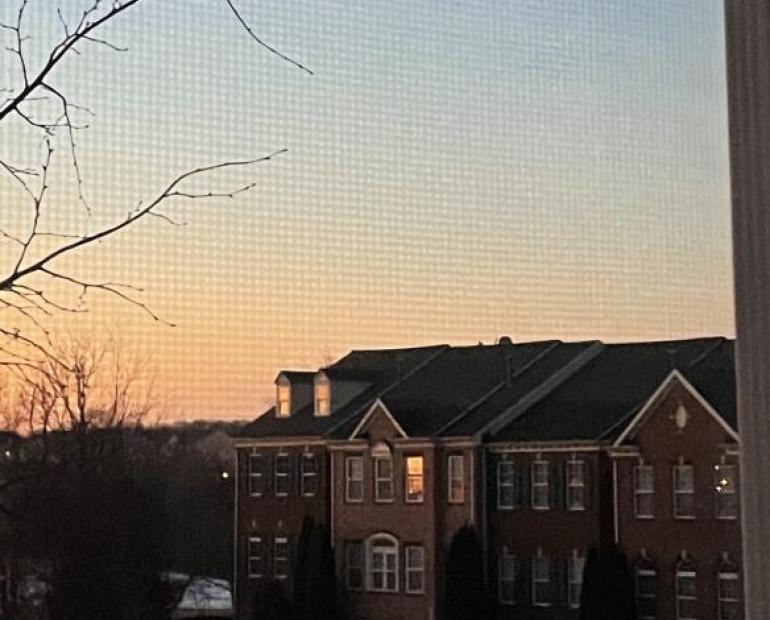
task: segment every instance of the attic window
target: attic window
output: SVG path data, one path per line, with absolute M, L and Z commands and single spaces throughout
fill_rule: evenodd
M 290 398 L 291 393 L 289 381 L 282 377 L 279 380 L 277 386 L 277 398 L 276 411 L 277 415 L 285 417 L 290 415 L 290 405 L 291 407 Z
M 331 414 L 331 385 L 329 380 L 324 373 L 319 373 L 315 379 L 315 416 L 325 416 Z

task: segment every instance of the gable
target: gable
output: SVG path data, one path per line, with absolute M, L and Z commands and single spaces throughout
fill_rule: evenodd
M 351 439 L 359 438 L 365 436 L 372 440 L 390 439 L 399 437 L 403 438 L 408 436 L 381 399 L 377 399 L 371 406 L 349 437 Z
M 704 425 L 715 425 L 725 436 L 726 440 L 738 443 L 739 435 L 679 371 L 673 370 L 649 398 L 625 428 L 614 443 L 615 447 L 634 440 L 647 426 L 654 424 L 668 428 L 673 433 L 685 433 L 693 424 Z

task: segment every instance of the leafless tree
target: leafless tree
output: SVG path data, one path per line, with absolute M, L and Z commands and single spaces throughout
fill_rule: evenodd
M 28 48 L 29 35 L 26 17 L 31 5 L 42 0 L 5 0 L 0 10 L 0 59 L 16 67 L 11 84 L 0 83 L 0 129 L 12 123 L 18 124 L 42 146 L 41 160 L 33 163 L 18 161 L 0 152 L 0 183 L 11 183 L 18 192 L 19 204 L 2 207 L 25 213 L 27 223 L 23 230 L 0 229 L 0 256 L 12 256 L 0 277 L 0 363 L 25 366 L 38 369 L 38 362 L 53 355 L 49 318 L 56 313 L 85 311 L 81 301 L 91 291 L 103 292 L 136 306 L 156 321 L 163 320 L 141 298 L 141 289 L 129 284 L 112 281 L 93 280 L 64 266 L 63 259 L 125 231 L 140 221 L 154 218 L 171 225 L 177 223 L 166 209 L 174 201 L 232 198 L 255 188 L 253 180 L 221 190 L 201 191 L 199 182 L 227 169 L 249 169 L 286 152 L 283 148 L 247 159 L 216 162 L 170 174 L 170 180 L 147 197 L 125 207 L 125 217 L 92 232 L 45 229 L 51 211 L 57 208 L 49 199 L 52 180 L 51 169 L 53 160 L 64 153 L 74 180 L 78 201 L 89 218 L 95 209 L 86 198 L 84 175 L 78 155 L 78 136 L 92 120 L 94 112 L 81 102 L 75 102 L 57 86 L 56 73 L 72 56 L 86 53 L 90 46 L 102 46 L 118 54 L 127 49 L 110 41 L 102 34 L 108 24 L 129 18 L 140 5 L 164 0 L 84 0 L 80 12 L 74 14 L 44 0 L 57 15 L 62 33 L 38 63 Z M 312 73 L 307 67 L 282 53 L 259 37 L 232 0 L 221 0 L 224 16 L 234 19 L 246 36 L 279 59 L 308 74 Z M 78 299 L 56 297 L 62 286 L 72 288 Z M 42 412 L 47 405 L 48 395 L 41 392 L 33 396 Z M 62 363 L 54 357 L 54 364 Z

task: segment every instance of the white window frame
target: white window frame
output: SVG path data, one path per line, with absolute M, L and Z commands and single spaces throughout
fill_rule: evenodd
M 567 587 L 568 607 L 571 609 L 579 609 L 582 591 L 583 581 L 583 574 L 585 563 L 585 556 L 577 550 L 573 550 L 568 559 L 567 578 Z
M 586 464 L 585 460 L 574 457 L 566 462 L 567 494 L 566 502 L 568 511 L 586 511 L 586 489 L 585 480 Z M 574 483 L 571 474 L 571 468 L 578 467 L 580 473 L 579 480 Z M 580 502 L 575 501 L 578 488 L 580 491 Z
M 276 386 L 276 417 L 289 417 L 291 413 L 291 383 L 286 379 L 280 378 Z
M 508 552 L 507 548 L 503 547 L 498 560 L 498 602 L 503 605 L 513 605 L 517 603 L 516 596 L 516 582 L 517 578 L 516 569 L 516 556 Z M 511 597 L 507 598 L 504 594 L 505 590 L 505 584 L 510 584 Z
M 634 467 L 633 471 L 634 499 L 634 515 L 636 519 L 654 519 L 655 513 L 654 503 L 655 489 L 655 472 L 653 466 L 649 464 L 641 463 Z M 649 514 L 641 512 L 641 507 L 640 498 L 643 496 L 651 496 L 651 505 Z M 642 488 L 640 484 L 641 477 L 640 475 L 642 471 L 649 472 L 650 485 L 650 489 Z
M 289 578 L 290 561 L 289 540 L 287 536 L 284 535 L 274 536 L 273 551 L 273 575 L 275 579 L 284 580 Z M 283 549 L 284 553 L 279 556 L 279 549 Z M 282 566 L 285 570 L 285 573 L 278 569 Z
M 538 549 L 536 554 L 532 559 L 532 605 L 536 607 L 551 607 L 553 603 L 552 563 L 552 558 L 543 553 L 542 549 Z M 551 593 L 551 600 L 545 601 L 538 600 L 538 584 L 547 584 Z M 538 577 L 538 561 L 545 561 L 547 569 L 547 578 Z
M 423 594 L 425 591 L 425 548 L 421 545 L 405 545 L 404 549 L 405 561 L 405 592 L 408 594 Z M 412 588 L 410 584 L 410 576 L 419 574 L 419 588 Z M 416 563 L 412 562 L 416 559 L 420 560 Z
M 291 455 L 287 452 L 277 452 L 274 459 L 274 493 L 276 497 L 284 497 L 288 496 L 290 489 L 291 468 L 292 466 Z M 278 465 L 280 458 L 285 458 L 288 466 L 286 471 L 280 471 Z M 281 486 L 278 480 L 285 480 L 285 491 L 278 491 Z
M 454 504 L 463 504 L 465 500 L 464 457 L 465 456 L 461 454 L 448 455 L 447 462 L 447 498 L 449 503 Z M 454 483 L 459 483 L 456 487 Z M 460 490 L 455 494 L 455 490 Z
M 314 387 L 314 415 L 318 417 L 322 417 L 331 415 L 331 381 L 323 373 L 315 376 Z M 319 388 L 326 388 L 326 397 L 322 399 L 319 395 Z
M 391 456 L 378 456 L 373 458 L 374 480 L 374 499 L 376 503 L 390 503 L 394 501 L 395 497 L 393 480 L 394 464 Z M 389 475 L 381 475 L 379 467 L 384 462 L 389 463 Z M 380 485 L 381 483 L 387 486 L 388 493 L 383 496 L 380 491 Z
M 265 484 L 265 465 L 266 461 L 264 453 L 256 452 L 248 453 L 247 464 L 248 495 L 251 497 L 260 497 L 264 494 Z M 252 466 L 252 462 L 257 462 L 261 463 L 261 471 L 254 473 Z M 254 490 L 257 486 L 261 490 L 254 492 Z M 259 481 L 258 483 L 254 481 Z
M 500 460 L 497 464 L 497 506 L 498 510 L 511 510 L 515 508 L 516 504 L 516 479 L 515 462 L 507 460 Z M 510 504 L 503 504 L 503 490 L 508 488 L 511 490 L 511 499 Z M 504 473 L 511 475 L 509 479 L 503 477 L 503 469 L 508 470 Z
M 345 584 L 347 589 L 353 591 L 363 591 L 365 584 L 365 553 L 364 544 L 359 541 L 347 541 L 345 545 Z M 358 571 L 360 577 L 358 586 L 351 585 L 351 575 L 352 571 Z M 355 548 L 358 552 L 358 563 L 351 562 L 351 552 Z
M 364 499 L 364 457 L 361 455 L 351 455 L 345 457 L 345 499 L 346 503 L 362 503 Z M 352 485 L 356 483 L 360 486 L 360 497 L 354 497 L 351 493 Z M 360 463 L 360 476 L 353 476 L 352 466 L 355 462 Z
M 696 620 L 696 616 L 685 616 L 681 615 L 680 604 L 681 601 L 693 601 L 696 606 L 697 604 L 697 575 L 696 571 L 677 568 L 675 575 L 675 592 L 676 620 Z M 680 579 L 692 579 L 695 584 L 695 590 L 696 594 L 694 596 L 688 595 L 683 595 L 680 591 Z
M 715 490 L 715 518 L 722 520 L 736 520 L 738 516 L 737 475 L 738 469 L 737 465 L 722 463 L 714 466 L 715 482 L 714 486 Z M 732 497 L 732 509 L 728 512 L 724 512 L 724 497 Z M 730 484 L 725 485 L 721 482 L 725 480 L 730 481 L 729 475 L 733 476 Z
M 419 504 L 424 502 L 425 496 L 425 459 L 423 455 L 419 454 L 407 454 L 404 458 L 404 499 L 405 503 Z M 410 483 L 411 479 L 419 479 L 421 482 L 421 491 L 419 497 L 411 498 L 409 493 Z M 413 474 L 409 472 L 409 461 L 412 459 L 419 459 L 421 466 L 421 470 L 419 474 Z
M 673 516 L 677 519 L 690 520 L 695 519 L 695 469 L 692 464 L 680 463 L 673 466 L 672 470 L 673 512 Z M 677 481 L 682 479 L 677 474 L 682 471 L 691 471 L 691 478 L 692 483 L 690 489 L 682 488 L 677 485 Z M 682 513 L 680 506 L 680 497 L 690 497 L 691 504 L 693 509 L 691 513 Z
M 532 461 L 531 490 L 531 507 L 535 510 L 550 510 L 550 489 L 549 487 L 550 481 L 549 477 L 550 471 L 549 461 L 540 459 Z M 542 492 L 544 488 L 544 503 L 538 503 L 538 490 Z M 537 472 L 540 467 L 544 473 L 544 480 L 539 482 Z
M 247 573 L 249 578 L 256 579 L 264 577 L 266 561 L 265 554 L 264 541 L 261 536 L 253 535 L 248 537 L 247 542 Z M 252 562 L 260 563 L 262 568 L 260 572 L 252 572 Z M 253 552 L 252 544 L 258 544 L 260 548 L 260 554 L 256 556 Z
M 634 582 L 635 588 L 635 596 L 637 603 L 637 609 L 639 609 L 638 601 L 642 599 L 655 601 L 655 607 L 657 610 L 657 593 L 649 594 L 642 594 L 639 585 L 640 577 L 654 579 L 657 587 L 657 571 L 653 568 L 643 568 L 637 567 L 635 571 L 635 578 Z M 657 615 L 642 615 L 639 611 L 638 620 L 657 620 Z
M 300 493 L 302 497 L 315 497 L 318 491 L 320 478 L 319 475 L 320 466 L 318 454 L 310 452 L 304 452 L 300 458 Z M 310 479 L 314 481 L 316 491 L 310 491 L 307 490 Z M 313 463 L 313 469 L 307 470 L 305 466 L 310 463 Z
M 738 572 L 734 570 L 730 570 L 720 569 L 717 574 L 717 595 L 718 611 L 717 620 L 729 620 L 729 616 L 725 612 L 725 605 L 737 606 L 740 610 L 741 598 L 733 598 L 723 597 L 721 586 L 723 581 L 734 581 L 738 582 L 738 592 L 740 592 L 740 578 Z
M 394 593 L 399 592 L 399 544 L 397 539 L 390 534 L 378 533 L 368 539 L 366 545 L 366 589 L 373 592 Z M 375 570 L 374 561 L 376 555 L 381 555 L 383 559 L 382 568 Z M 382 587 L 375 587 L 375 574 L 382 574 Z M 393 574 L 394 588 L 388 588 L 388 577 Z M 392 558 L 392 569 L 388 567 L 388 558 Z M 382 540 L 389 541 L 386 545 L 376 544 Z

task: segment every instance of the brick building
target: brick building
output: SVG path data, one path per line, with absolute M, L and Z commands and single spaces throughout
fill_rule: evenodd
M 480 535 L 498 618 L 577 618 L 587 549 L 616 541 L 625 551 L 634 569 L 639 617 L 645 620 L 731 620 L 742 617 L 737 455 L 732 342 L 719 338 L 682 341 L 613 345 L 598 342 L 564 343 L 556 341 L 464 347 L 441 346 L 381 351 L 355 351 L 330 366 L 313 372 L 281 372 L 276 379 L 276 405 L 245 428 L 237 440 L 236 547 L 236 603 L 239 618 L 251 618 L 254 598 L 268 582 L 279 582 L 288 594 L 292 587 L 292 565 L 304 516 L 309 515 L 328 529 L 334 553 L 339 598 L 353 618 L 426 619 L 441 617 L 446 556 L 453 536 L 465 523 L 474 526 Z

